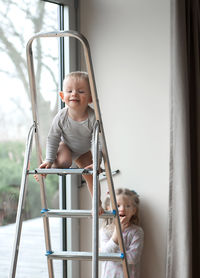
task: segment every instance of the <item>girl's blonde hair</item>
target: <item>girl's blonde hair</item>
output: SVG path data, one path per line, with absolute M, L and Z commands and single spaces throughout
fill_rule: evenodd
M 115 192 L 116 196 L 123 195 L 123 196 L 127 196 L 131 201 L 133 205 L 136 210 L 135 213 L 130 220 L 130 223 L 136 225 L 140 224 L 139 223 L 139 196 L 134 190 L 130 190 L 126 188 L 119 188 L 115 190 Z M 113 230 L 113 219 L 107 219 L 106 221 L 105 219 L 104 227 L 108 228 L 108 230 Z M 110 197 L 108 195 L 104 202 L 104 209 L 108 209 L 108 207 L 111 207 L 110 201 Z
M 133 224 L 138 225 L 139 223 L 139 196 L 134 190 L 130 190 L 126 188 L 120 188 L 115 191 L 116 192 L 116 196 L 119 195 L 123 195 L 129 197 L 133 205 L 136 209 L 135 213 L 130 220 L 130 223 Z

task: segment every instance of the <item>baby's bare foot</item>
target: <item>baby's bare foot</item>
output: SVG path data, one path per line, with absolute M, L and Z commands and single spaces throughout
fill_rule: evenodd
M 39 181 L 39 175 L 38 174 L 34 174 L 34 176 L 33 176 L 38 183 Z M 46 178 L 47 175 L 45 174 L 40 174 L 40 176 L 43 176 L 41 177 Z
M 104 210 L 102 206 L 100 204 L 98 211 L 100 216 L 101 215 L 104 213 Z
M 39 182 L 39 179 L 38 174 L 34 174 L 34 176 L 33 176 L 36 181 Z

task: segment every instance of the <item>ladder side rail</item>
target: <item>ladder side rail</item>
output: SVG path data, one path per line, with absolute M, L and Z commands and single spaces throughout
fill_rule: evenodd
M 99 205 L 99 182 L 98 178 L 99 162 L 99 146 L 98 142 L 99 136 L 99 123 L 100 122 L 96 121 L 93 132 L 93 207 L 93 218 L 92 223 L 93 221 L 92 230 L 92 234 L 93 238 L 92 247 L 93 258 L 92 263 L 92 278 L 98 278 L 98 264 L 99 244 L 99 211 L 98 213 Z
M 23 168 L 19 195 L 18 206 L 16 220 L 16 230 L 13 248 L 13 251 L 11 261 L 11 266 L 10 271 L 9 278 L 14 278 L 16 274 L 17 261 L 18 257 L 19 248 L 21 235 L 23 216 L 24 208 L 26 195 L 27 185 L 27 179 L 28 175 L 27 172 L 29 167 L 30 155 L 32 146 L 33 136 L 34 131 L 35 127 L 36 126 L 32 125 L 29 131 L 27 139 L 25 152 Z
M 80 39 L 84 40 L 84 37 L 76 32 L 60 31 L 59 32 L 55 31 L 57 32 L 43 33 L 39 33 L 35 35 L 30 39 L 29 40 L 26 47 L 27 59 L 28 72 L 30 88 L 31 97 L 32 111 L 33 121 L 35 122 L 36 126 L 35 140 L 38 165 L 40 165 L 42 161 L 42 154 L 38 130 L 38 122 L 37 99 L 37 94 L 35 78 L 34 65 L 33 59 L 32 44 L 34 40 L 34 39 L 42 37 L 63 37 L 65 36 L 79 38 L 80 36 Z M 50 230 L 49 225 L 49 219 L 46 217 L 43 218 L 44 228 L 45 241 L 47 252 L 51 252 Z M 47 209 L 47 205 L 45 188 L 43 176 L 39 175 L 40 193 L 41 198 L 41 202 L 43 209 Z M 49 277 L 52 278 L 54 277 L 52 260 L 47 257 Z
M 105 169 L 108 183 L 108 185 L 110 196 L 112 207 L 116 212 L 116 216 L 115 221 L 118 237 L 119 245 L 120 249 L 124 256 L 124 257 L 123 261 L 122 261 L 125 278 L 129 278 L 129 274 L 127 261 L 125 248 L 123 240 L 120 222 L 117 204 L 115 195 L 114 190 L 114 186 L 112 176 L 111 168 L 109 160 L 108 152 L 107 148 L 105 135 L 102 121 L 99 103 L 96 87 L 92 62 L 89 45 L 84 44 L 83 47 L 84 47 L 84 51 L 87 69 L 89 78 L 92 97 L 95 110 L 96 120 L 98 120 L 100 124 L 100 135 L 102 139 L 102 150 L 104 162 Z
M 33 59 L 32 46 L 32 42 L 27 44 L 27 63 L 29 80 L 31 97 L 32 110 L 33 120 L 35 124 L 35 142 L 37 158 L 38 165 L 42 164 L 42 154 L 38 130 L 38 121 L 37 102 L 36 85 Z M 49 220 L 47 217 L 43 217 L 44 234 L 46 250 L 51 253 L 51 244 L 50 233 Z M 39 175 L 38 175 L 40 187 L 40 192 L 41 204 L 43 209 L 47 209 L 47 204 L 45 187 L 44 180 L 43 176 Z M 52 260 L 48 256 L 47 258 L 47 263 L 49 276 L 50 278 L 54 278 L 53 264 Z

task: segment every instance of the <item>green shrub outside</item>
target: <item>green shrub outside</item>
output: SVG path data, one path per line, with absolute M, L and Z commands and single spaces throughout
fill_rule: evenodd
M 25 147 L 25 143 L 20 141 L 7 141 L 5 142 L 0 142 L 0 211 L 4 214 L 2 223 L 3 225 L 15 222 L 20 187 L 23 167 L 24 159 Z M 28 219 L 40 216 L 41 205 L 40 200 L 40 187 L 38 182 L 34 179 L 33 175 L 29 175 L 28 180 L 24 215 L 24 219 Z M 56 193 L 58 189 L 58 175 L 49 175 L 45 180 L 45 184 L 48 206 L 51 207 Z M 34 147 L 31 153 L 30 169 L 34 169 L 37 168 L 37 163 L 36 154 Z

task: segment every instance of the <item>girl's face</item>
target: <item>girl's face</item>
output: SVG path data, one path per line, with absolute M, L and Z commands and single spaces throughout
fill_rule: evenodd
M 116 197 L 118 208 L 120 218 L 125 217 L 123 218 L 127 221 L 125 222 L 129 222 L 132 217 L 135 213 L 136 211 L 136 207 L 134 206 L 130 197 L 122 194 L 121 195 L 117 195 Z

